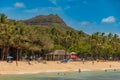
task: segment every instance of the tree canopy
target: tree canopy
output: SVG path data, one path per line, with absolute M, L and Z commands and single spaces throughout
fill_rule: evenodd
M 22 57 L 38 56 L 43 56 L 47 53 L 58 49 L 63 49 L 69 52 L 76 52 L 79 57 L 91 57 L 94 59 L 100 58 L 109 59 L 109 57 L 112 57 L 114 59 L 120 59 L 120 39 L 118 35 L 110 33 L 107 36 L 105 33 L 101 32 L 97 32 L 92 34 L 92 35 L 84 33 L 82 30 L 75 30 L 65 25 L 65 22 L 64 25 L 58 24 L 59 21 L 62 23 L 62 18 L 61 20 L 58 20 L 59 19 L 57 16 L 57 21 L 57 23 L 52 22 L 52 23 L 48 25 L 44 25 L 44 26 L 39 24 L 31 25 L 33 24 L 29 25 L 26 24 L 22 21 L 18 21 L 10 19 L 8 19 L 6 15 L 2 14 L 0 14 L 0 58 L 1 60 L 5 60 L 9 55 L 14 56 L 14 59 L 18 60 L 22 59 Z M 46 19 L 48 17 L 42 17 Z M 56 20 L 52 19 L 54 21 L 56 21 Z M 32 20 L 34 21 L 33 18 Z M 49 20 L 48 21 L 49 23 Z

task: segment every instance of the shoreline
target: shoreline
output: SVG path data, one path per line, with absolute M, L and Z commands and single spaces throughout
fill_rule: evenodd
M 70 71 L 64 70 L 55 70 L 51 71 L 49 70 L 45 72 L 14 72 L 10 73 L 6 72 L 0 73 L 0 75 L 24 75 L 25 74 L 26 75 L 35 74 L 48 73 L 58 73 L 71 72 L 78 72 L 79 73 L 84 72 L 88 72 L 99 71 L 103 71 L 107 72 L 112 71 L 116 71 L 120 70 L 120 69 L 108 69 L 94 70 L 89 70 L 85 69 L 87 70 L 81 70 L 80 72 L 77 70 Z
M 100 62 L 96 62 L 93 64 L 92 65 L 92 61 L 88 61 L 84 63 L 86 64 L 84 64 L 80 61 L 81 62 L 76 62 L 60 63 L 59 64 L 55 61 L 48 61 L 47 64 L 39 63 L 31 62 L 32 65 L 29 65 L 25 62 L 20 62 L 20 60 L 18 66 L 15 65 L 15 62 L 12 63 L 0 62 L 0 75 L 17 75 L 32 74 L 48 73 L 61 72 L 77 72 L 92 71 L 106 71 L 104 72 L 111 71 L 116 71 L 120 70 L 120 66 L 119 65 L 120 63 L 116 61 Z

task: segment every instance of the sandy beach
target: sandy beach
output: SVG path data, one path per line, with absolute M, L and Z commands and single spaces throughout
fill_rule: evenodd
M 18 65 L 17 67 L 15 61 L 11 62 L 13 63 L 9 63 L 1 61 L 0 64 L 0 74 L 32 74 L 46 72 L 65 72 L 70 71 L 68 72 L 77 71 L 90 71 L 105 70 L 110 70 L 108 69 L 115 70 L 120 69 L 120 62 L 114 61 L 98 62 L 95 61 L 93 65 L 92 61 L 87 61 L 83 64 L 81 61 L 75 62 L 62 63 L 55 61 L 47 61 L 46 64 L 35 62 L 37 61 L 32 61 L 30 66 L 27 62 L 23 62 L 19 61 L 18 64 Z

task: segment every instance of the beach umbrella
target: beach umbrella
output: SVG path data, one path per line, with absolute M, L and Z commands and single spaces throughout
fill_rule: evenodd
M 7 56 L 7 62 L 11 62 L 9 63 L 13 62 L 10 60 L 14 57 L 10 56 Z
M 7 56 L 7 62 L 13 62 L 10 60 L 14 57 L 10 56 Z
M 71 58 L 74 59 L 79 58 L 75 55 L 71 55 Z
M 14 58 L 11 56 L 7 56 L 8 59 Z

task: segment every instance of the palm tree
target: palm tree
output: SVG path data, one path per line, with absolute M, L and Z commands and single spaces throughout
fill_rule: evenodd
M 112 42 L 112 37 L 113 37 L 112 33 L 109 33 L 107 38 L 108 40 L 108 41 Z
M 1 31 L 0 36 L 2 37 L 0 37 L 2 41 L 3 45 L 3 51 L 1 57 L 2 55 L 2 60 L 4 59 L 4 55 L 6 50 L 5 46 L 6 48 L 6 35 L 7 31 L 6 33 L 7 29 L 7 26 L 9 25 L 3 23 L 6 23 L 7 17 L 6 15 L 2 14 L 0 14 L 0 22 L 1 26 L 0 27 Z
M 1 26 L 2 30 L 1 34 L 0 34 L 2 42 L 3 42 L 3 48 L 2 59 L 3 61 L 5 57 L 6 58 L 9 54 L 8 55 L 9 51 L 9 50 L 11 42 L 13 31 L 13 26 L 8 24 L 3 24 L 5 25 Z
M 26 28 L 21 25 L 17 25 L 19 24 L 18 22 L 16 26 L 15 24 L 15 30 L 14 35 L 13 39 L 14 37 L 14 46 L 16 49 L 16 66 L 18 66 L 18 62 L 17 62 L 19 58 L 19 53 L 20 51 L 23 47 L 26 37 L 24 36 L 26 36 L 25 33 L 25 29 L 23 28 Z
M 4 14 L 0 14 L 0 23 L 4 23 L 2 24 L 6 23 L 7 19 L 7 16 Z
M 99 56 L 97 55 L 99 52 L 99 32 L 95 32 L 97 33 L 92 34 L 91 39 L 91 49 L 92 55 L 91 53 L 92 57 L 95 56 L 95 58 Z M 94 53 L 94 54 L 93 55 L 93 53 Z
M 116 34 L 113 35 L 113 40 L 112 44 L 114 51 L 113 55 L 115 56 L 113 57 L 117 57 L 117 52 L 120 46 L 119 45 L 119 38 L 117 37 L 120 37 Z

